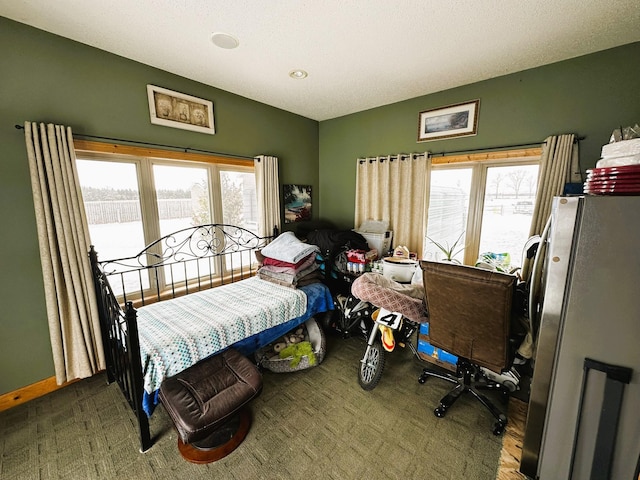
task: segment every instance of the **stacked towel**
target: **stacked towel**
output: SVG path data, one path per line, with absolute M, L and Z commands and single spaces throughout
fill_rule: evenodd
M 312 253 L 319 252 L 318 246 L 305 243 L 298 239 L 293 232 L 284 232 L 269 244 L 262 249 L 262 253 L 265 257 L 269 257 L 284 262 L 295 264 L 305 258 Z
M 258 272 L 258 277 L 264 280 L 293 288 L 321 281 L 323 275 L 318 271 L 319 266 L 316 262 L 316 254 L 319 250 L 317 246 L 308 244 L 301 241 L 291 232 L 284 232 L 262 250 L 261 254 L 264 258 Z

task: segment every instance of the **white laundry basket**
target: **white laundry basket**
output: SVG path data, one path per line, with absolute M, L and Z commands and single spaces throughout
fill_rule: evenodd
M 326 340 L 324 332 L 316 320 L 312 317 L 303 324 L 305 332 L 305 340 L 310 342 L 315 356 L 315 363 L 312 365 L 309 360 L 309 356 L 304 355 L 299 363 L 294 367 L 291 366 L 292 357 L 282 358 L 273 350 L 273 344 L 270 344 L 256 351 L 255 356 L 256 362 L 261 366 L 271 371 L 280 373 L 287 372 L 291 372 L 306 369 L 318 365 L 323 361 L 326 349 Z

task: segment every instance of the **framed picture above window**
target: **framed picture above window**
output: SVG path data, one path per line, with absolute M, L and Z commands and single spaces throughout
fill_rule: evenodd
M 418 142 L 422 142 L 459 137 L 477 135 L 477 130 L 478 120 L 479 100 L 472 101 L 424 111 L 419 113 L 418 132 Z
M 147 85 L 147 89 L 151 123 L 170 127 L 183 129 L 210 134 L 215 134 L 213 102 L 152 85 Z
M 285 223 L 292 223 L 311 220 L 312 208 L 311 196 L 312 188 L 310 185 L 284 185 L 284 196 L 285 218 Z

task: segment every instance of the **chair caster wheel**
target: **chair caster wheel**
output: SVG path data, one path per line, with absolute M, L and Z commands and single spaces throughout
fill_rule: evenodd
M 424 384 L 426 382 L 427 378 L 426 376 L 422 375 L 421 375 L 418 380 L 418 381 L 420 384 Z
M 493 433 L 495 436 L 499 436 L 503 434 L 505 429 L 505 426 L 501 423 L 496 423 L 494 426 Z
M 440 406 L 435 409 L 434 410 L 434 415 L 439 418 L 443 418 L 444 417 L 446 413 L 446 409 L 444 407 Z

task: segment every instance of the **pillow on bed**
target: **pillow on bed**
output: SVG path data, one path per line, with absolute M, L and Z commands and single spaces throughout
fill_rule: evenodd
M 284 232 L 262 249 L 261 253 L 263 256 L 272 258 L 278 260 L 295 264 L 312 253 L 320 250 L 316 245 L 307 244 L 301 241 L 297 238 L 293 232 Z

